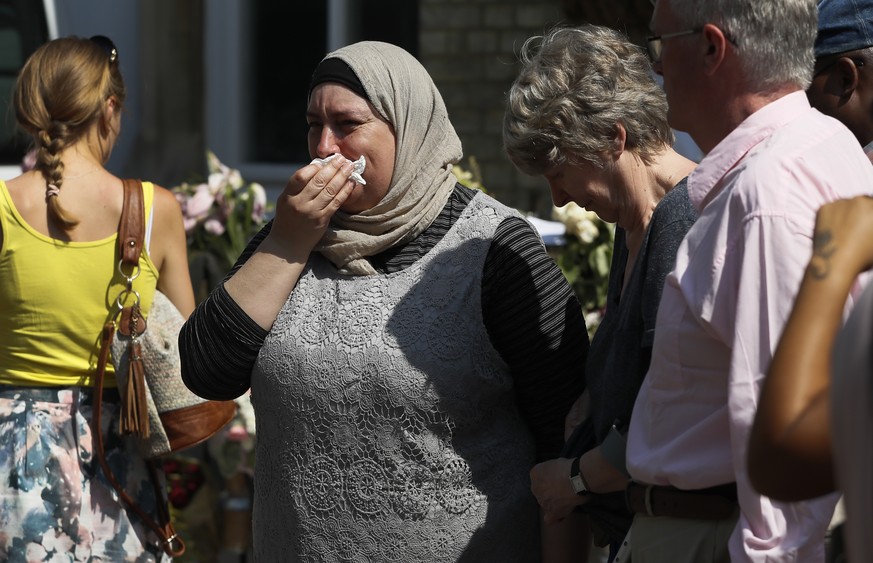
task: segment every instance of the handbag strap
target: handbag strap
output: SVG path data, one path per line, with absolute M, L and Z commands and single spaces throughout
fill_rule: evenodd
M 142 185 L 139 180 L 131 179 L 123 179 L 124 199 L 118 232 L 119 253 L 122 264 L 135 268 L 138 267 L 139 259 L 144 243 L 145 230 L 144 225 L 144 206 Z
M 146 331 L 146 324 L 140 308 L 140 296 L 133 288 L 133 282 L 140 272 L 139 260 L 144 244 L 144 198 L 141 181 L 132 179 L 123 179 L 123 202 L 118 234 L 119 272 L 125 279 L 125 288 L 119 295 L 116 301 L 121 313 L 121 319 L 118 325 L 120 332 L 130 337 L 128 374 L 115 374 L 126 378 L 128 384 L 122 397 L 121 420 L 122 434 L 132 434 L 143 439 L 149 439 L 149 426 L 146 395 L 147 391 L 139 337 Z M 133 305 L 128 307 L 124 306 L 130 298 L 134 299 Z
M 162 549 L 171 557 L 181 556 L 185 551 L 185 545 L 174 529 L 161 486 L 155 463 L 150 460 L 146 461 L 151 482 L 153 486 L 158 514 L 158 522 L 149 514 L 125 491 L 106 461 L 101 422 L 102 402 L 105 374 L 113 338 L 117 329 L 114 317 L 104 325 L 101 335 L 101 344 L 95 376 L 93 408 L 91 427 L 96 458 L 107 480 L 127 507 L 149 528 L 157 535 L 161 542 Z M 124 179 L 124 200 L 119 229 L 119 250 L 120 256 L 119 269 L 123 264 L 138 269 L 138 263 L 144 240 L 144 211 L 142 186 L 140 181 Z

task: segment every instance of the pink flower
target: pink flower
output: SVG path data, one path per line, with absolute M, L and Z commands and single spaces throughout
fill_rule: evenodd
M 228 441 L 241 442 L 245 441 L 249 436 L 244 424 L 232 424 L 228 429 L 226 437 Z
M 218 236 L 223 235 L 226 229 L 222 221 L 216 218 L 208 218 L 203 224 L 204 229 L 209 233 L 213 235 Z
M 215 196 L 211 191 L 210 186 L 206 184 L 201 184 L 196 187 L 194 194 L 187 200 L 186 211 L 186 216 L 195 219 L 200 219 L 206 216 L 209 212 L 215 200 Z
M 239 255 L 248 241 L 263 225 L 271 208 L 264 189 L 261 185 L 244 181 L 239 171 L 223 164 L 213 152 L 207 151 L 208 176 L 205 182 L 198 184 L 182 183 L 172 189 L 181 205 L 189 246 L 194 249 L 210 252 L 232 263 Z
M 36 149 L 30 149 L 25 155 L 22 160 L 21 165 L 21 169 L 22 173 L 27 172 L 34 169 L 37 163 L 37 153 Z
M 237 192 L 230 190 L 223 190 L 216 195 L 216 201 L 218 204 L 217 217 L 224 222 L 233 212 L 236 205 L 236 199 L 238 196 Z

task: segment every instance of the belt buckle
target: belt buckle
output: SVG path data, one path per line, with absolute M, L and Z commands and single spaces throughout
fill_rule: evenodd
M 655 516 L 652 506 L 652 494 L 654 487 L 653 485 L 646 485 L 644 491 L 644 504 L 645 510 L 647 515 L 651 517 Z

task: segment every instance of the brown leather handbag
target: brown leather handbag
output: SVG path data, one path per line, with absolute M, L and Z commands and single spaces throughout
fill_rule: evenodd
M 131 499 L 118 482 L 105 461 L 102 435 L 100 431 L 100 410 L 106 366 L 111 354 L 121 398 L 121 433 L 138 437 L 141 454 L 148 459 L 179 451 L 202 442 L 216 433 L 233 418 L 237 408 L 233 401 L 211 401 L 196 396 L 187 389 L 182 381 L 177 340 L 184 318 L 166 296 L 156 290 L 147 323 L 139 307 L 139 296 L 131 285 L 139 272 L 139 259 L 144 243 L 144 210 L 142 184 L 137 180 L 124 180 L 124 201 L 118 234 L 119 254 L 118 269 L 126 279 L 126 287 L 116 299 L 118 311 L 103 328 L 95 382 L 94 416 L 92 420 L 92 431 L 98 460 L 107 478 L 127 506 L 132 510 L 161 538 L 164 550 L 171 556 L 180 556 L 184 551 L 184 544 L 174 531 L 154 463 L 148 462 L 159 505 L 158 523 Z

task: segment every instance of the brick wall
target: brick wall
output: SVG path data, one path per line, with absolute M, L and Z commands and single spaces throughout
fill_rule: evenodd
M 502 151 L 501 127 L 506 93 L 517 73 L 516 53 L 526 38 L 532 35 L 540 35 L 552 25 L 564 19 L 560 0 L 420 0 L 419 59 L 431 74 L 444 98 L 452 121 L 463 143 L 465 157 L 474 156 L 479 164 L 485 188 L 504 203 L 526 211 L 534 211 L 545 217 L 550 213 L 551 203 L 547 182 L 541 177 L 529 177 L 517 172 Z

